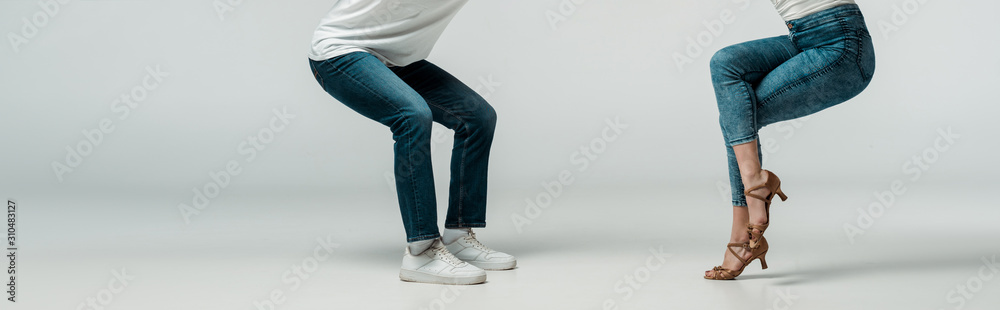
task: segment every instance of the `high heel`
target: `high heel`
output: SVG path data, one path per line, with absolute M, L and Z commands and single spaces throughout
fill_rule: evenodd
M 780 187 L 781 182 L 777 175 L 770 171 L 766 170 L 762 170 L 765 180 L 762 184 L 757 185 L 745 190 L 743 194 L 747 197 L 755 198 L 765 202 L 765 210 L 768 210 L 775 195 L 776 195 L 783 201 L 787 200 L 787 197 Z M 770 193 L 765 197 L 750 193 L 759 189 L 768 189 Z M 769 212 L 766 217 L 769 219 Z
M 777 175 L 768 170 L 762 170 L 765 180 L 763 183 L 752 187 L 744 191 L 744 195 L 759 199 L 764 201 L 766 205 L 770 205 L 771 201 L 776 193 L 782 201 L 787 200 L 787 197 L 780 188 L 781 182 Z M 771 193 L 765 197 L 763 197 L 749 193 L 762 188 L 767 188 Z
M 763 234 L 769 225 L 769 208 L 774 197 L 777 196 L 783 201 L 787 200 L 787 196 L 783 192 L 780 187 L 780 179 L 773 173 L 767 170 L 762 170 L 765 176 L 765 180 L 762 184 L 754 186 L 744 192 L 745 196 L 755 198 L 764 201 L 766 221 L 761 225 L 748 224 L 747 228 L 750 241 L 745 243 L 731 243 L 727 245 L 729 252 L 737 258 L 742 264 L 739 270 L 732 270 L 726 269 L 721 266 L 717 266 L 713 268 L 714 273 L 712 277 L 705 276 L 706 279 L 719 280 L 730 280 L 740 275 L 746 267 L 756 259 L 760 260 L 762 269 L 768 269 L 765 257 L 769 247 Z M 750 257 L 745 260 L 733 250 L 734 246 L 742 247 L 751 253 Z M 759 189 L 767 189 L 771 192 L 765 197 L 750 193 Z

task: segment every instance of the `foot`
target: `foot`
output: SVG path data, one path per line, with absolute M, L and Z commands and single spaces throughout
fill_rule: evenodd
M 768 224 L 768 212 L 765 201 L 747 196 L 746 200 L 748 205 L 749 217 L 749 224 L 756 225 L 761 225 Z M 765 184 L 769 175 L 762 170 L 760 172 L 743 180 L 744 188 L 751 188 L 756 185 Z M 749 193 L 761 197 L 768 197 L 772 194 L 771 190 L 766 187 L 762 187 Z
M 408 246 L 405 252 L 399 276 L 402 281 L 438 284 L 461 285 L 479 284 L 486 282 L 486 272 L 480 268 L 462 261 L 456 257 L 444 246 L 440 240 L 435 240 L 432 245 L 421 253 L 415 254 L 411 253 Z
M 743 264 L 741 260 L 732 254 L 727 247 L 724 253 L 724 260 L 721 266 L 725 269 L 734 271 L 743 268 Z M 748 259 L 752 256 L 751 252 L 742 247 L 733 247 L 733 249 L 744 261 Z M 714 270 L 705 270 L 705 277 L 710 278 L 714 278 L 719 271 Z M 749 241 L 749 238 L 742 240 L 732 240 L 731 243 L 744 243 Z
M 485 246 L 477 240 L 474 233 L 470 230 L 468 234 L 455 240 L 451 243 L 446 245 L 447 249 L 459 259 L 477 267 L 487 270 L 506 270 L 513 269 L 516 265 L 516 259 L 511 255 L 493 250 Z

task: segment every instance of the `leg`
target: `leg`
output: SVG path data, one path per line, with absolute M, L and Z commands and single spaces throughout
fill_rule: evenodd
M 749 158 L 743 153 L 741 157 L 737 157 L 734 147 L 726 146 L 725 148 L 727 153 L 728 167 L 732 193 L 732 202 L 733 206 L 746 207 L 748 206 L 746 198 L 744 194 L 744 189 L 743 180 L 740 162 L 737 158 L 743 158 L 745 162 Z M 762 160 L 762 154 L 758 153 L 757 162 L 755 165 L 752 161 L 741 166 L 753 167 L 752 166 L 760 167 Z M 760 147 L 759 140 L 755 139 L 758 151 Z
M 766 224 L 768 220 L 765 202 L 759 199 L 746 200 L 742 191 L 746 185 L 763 183 L 765 177 L 760 167 L 761 157 L 757 130 L 771 123 L 806 116 L 850 99 L 864 89 L 870 81 L 874 62 L 870 38 L 859 37 L 846 39 L 827 46 L 808 49 L 800 53 L 795 53 L 796 47 L 789 41 L 767 40 L 755 41 L 761 45 L 774 44 L 769 51 L 766 46 L 756 46 L 768 56 L 761 57 L 761 52 L 745 48 L 753 46 L 754 42 L 725 49 L 713 58 L 713 78 L 719 103 L 720 119 L 727 144 L 727 150 L 735 206 L 748 205 L 748 223 L 756 225 Z M 747 235 L 738 223 L 738 214 L 734 213 L 733 239 Z M 752 192 L 755 196 L 766 197 L 771 194 L 769 189 L 763 188 Z M 791 56 L 784 62 L 773 62 L 773 59 Z M 744 60 L 755 60 L 761 63 L 748 63 Z M 772 70 L 760 70 L 776 65 Z M 754 227 L 754 233 L 763 231 Z
M 844 102 L 859 94 L 870 82 L 872 76 L 865 73 L 874 69 L 866 67 L 874 64 L 874 55 L 870 40 L 866 37 L 848 36 L 836 39 L 829 44 L 808 48 L 784 62 L 761 79 L 755 90 L 757 101 L 755 119 L 757 129 L 778 122 L 810 115 Z M 743 185 L 762 184 L 765 178 L 761 173 L 759 147 L 759 143 L 732 144 L 740 170 Z M 748 201 L 750 210 L 750 223 L 758 225 L 768 223 L 764 200 L 752 199 Z M 767 189 L 760 189 L 752 193 L 758 196 L 765 197 L 772 193 Z
M 476 92 L 442 69 L 427 61 L 420 61 L 405 67 L 392 69 L 396 74 L 420 94 L 427 101 L 435 120 L 455 132 L 451 163 L 451 176 L 449 206 L 445 224 L 446 229 L 486 227 L 486 219 L 488 161 L 497 118 L 495 110 Z
M 742 192 L 750 186 L 763 183 L 764 177 L 762 173 L 761 160 L 761 155 L 759 151 L 759 139 L 752 142 L 732 146 L 731 148 L 737 163 L 741 185 L 740 195 L 745 196 Z M 750 224 L 759 225 L 767 224 L 767 213 L 764 201 L 757 199 L 752 199 L 748 200 L 744 197 L 743 200 L 748 208 Z M 762 188 L 751 192 L 759 196 L 766 197 L 769 193 L 767 189 Z M 746 224 L 740 229 L 745 235 L 746 229 Z
M 749 222 L 749 217 L 748 208 L 744 206 L 733 206 L 733 216 L 730 243 L 743 243 L 751 241 L 746 231 L 746 227 Z M 724 259 L 722 267 L 731 270 L 735 270 L 740 268 L 742 264 L 741 260 L 733 256 L 727 248 L 724 252 Z M 748 259 L 752 253 L 741 248 L 735 250 L 738 255 L 744 260 Z M 705 277 L 711 277 L 715 274 L 713 270 L 709 270 L 705 272 Z
M 516 259 L 511 255 L 488 248 L 479 241 L 471 228 L 486 227 L 487 179 L 488 161 L 496 124 L 496 112 L 481 96 L 454 77 L 428 61 L 420 61 L 410 65 L 392 70 L 426 99 L 434 116 L 434 120 L 453 130 L 456 134 L 452 152 L 449 206 L 445 224 L 446 229 L 442 239 L 448 250 L 461 260 L 478 267 L 488 270 L 508 270 L 516 267 Z
M 749 242 L 749 236 L 746 232 L 747 224 L 766 217 L 753 216 L 758 206 L 752 201 L 749 209 L 744 193 L 744 184 L 756 184 L 745 181 L 760 175 L 760 168 L 761 155 L 758 151 L 757 120 L 758 100 L 755 94 L 756 87 L 767 74 L 795 55 L 797 51 L 786 36 L 771 38 L 747 42 L 725 48 L 716 53 L 711 62 L 712 77 L 720 113 L 720 123 L 725 138 L 734 208 L 730 243 L 742 243 Z M 722 267 L 731 270 L 739 269 L 743 263 L 727 251 Z M 746 260 L 751 253 L 741 248 L 734 251 Z M 715 272 L 707 271 L 705 275 L 711 277 Z M 759 211 L 764 212 L 762 203 Z
M 390 128 L 394 141 L 396 186 L 399 204 L 408 242 L 432 239 L 439 237 L 436 212 L 436 203 L 430 154 L 430 143 L 432 119 L 432 112 L 423 98 L 372 55 L 358 52 L 319 62 L 310 61 L 313 73 L 323 88 L 335 98 L 355 111 Z
M 757 184 L 761 176 L 761 155 L 758 151 L 758 130 L 763 126 L 759 124 L 760 113 L 760 101 L 757 93 L 761 83 L 777 68 L 797 55 L 798 51 L 787 36 L 781 36 L 752 41 L 727 47 L 716 53 L 711 60 L 712 78 L 720 114 L 720 123 L 726 142 L 734 206 L 749 206 L 743 192 L 746 184 Z M 763 205 L 753 201 L 750 206 L 751 222 L 765 221 Z
M 774 70 L 799 53 L 787 36 L 775 37 L 747 42 L 727 47 L 717 52 L 710 62 L 712 79 L 720 116 L 719 120 L 727 146 L 744 144 L 758 139 L 757 132 L 762 126 L 758 125 L 758 111 L 760 103 L 757 91 L 760 83 Z

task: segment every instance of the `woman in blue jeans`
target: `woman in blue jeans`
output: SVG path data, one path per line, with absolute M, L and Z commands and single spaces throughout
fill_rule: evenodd
M 711 74 L 720 115 L 720 122 L 726 145 L 733 198 L 733 227 L 723 264 L 705 272 L 705 279 L 726 280 L 738 277 L 749 263 L 759 258 L 763 269 L 767 268 L 765 257 L 768 250 L 767 240 L 762 235 L 769 223 L 769 209 L 773 196 L 779 196 L 783 201 L 787 198 L 781 190 L 779 178 L 773 173 L 761 168 L 758 131 L 766 125 L 809 115 L 846 101 L 861 93 L 871 81 L 875 67 L 875 56 L 870 35 L 859 7 L 851 0 L 771 0 L 789 28 L 789 35 L 752 41 L 727 47 L 716 53 L 711 61 Z
M 444 70 L 425 60 L 447 25 L 468 0 L 357 0 L 337 1 L 315 32 L 309 57 L 313 75 L 325 91 L 356 112 L 388 127 L 394 140 L 395 176 L 398 201 L 408 242 L 399 276 L 404 281 L 444 284 L 474 284 L 486 282 L 486 270 L 503 270 L 515 268 L 516 260 L 510 255 L 487 248 L 476 239 L 472 229 L 486 227 L 487 179 L 488 160 L 497 120 L 496 112 L 480 95 Z M 433 121 L 455 131 L 452 154 L 449 202 L 443 235 L 439 234 L 436 202 L 430 150 L 431 132 Z

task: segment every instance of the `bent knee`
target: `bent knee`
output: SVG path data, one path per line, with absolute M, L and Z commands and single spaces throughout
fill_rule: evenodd
M 496 126 L 498 117 L 496 112 L 494 108 L 487 103 L 484 102 L 483 107 L 476 117 L 477 121 L 476 122 L 479 127 L 490 130 L 494 130 Z
M 740 48 L 736 46 L 728 46 L 716 52 L 709 61 L 710 69 L 713 74 L 729 72 L 733 72 L 733 67 L 737 60 L 741 58 L 742 52 L 739 51 Z
M 392 131 L 396 133 L 413 132 L 418 133 L 425 132 L 429 133 L 431 131 L 433 124 L 433 115 L 430 109 L 425 106 L 414 105 L 401 111 L 393 120 L 391 125 Z
M 463 113 L 459 117 L 462 126 L 472 129 L 494 129 L 497 122 L 497 113 L 493 107 L 483 98 L 477 94 L 466 97 L 463 104 L 468 112 Z

